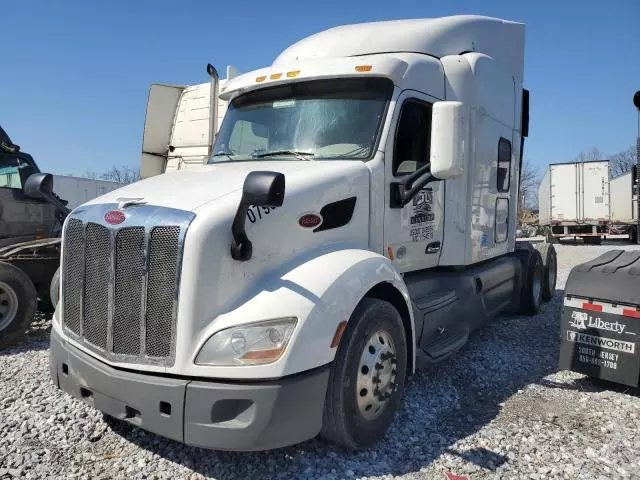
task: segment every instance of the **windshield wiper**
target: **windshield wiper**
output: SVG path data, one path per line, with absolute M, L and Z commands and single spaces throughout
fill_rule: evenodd
M 212 157 L 225 156 L 230 160 L 233 160 L 232 155 L 234 155 L 234 153 L 229 151 L 230 152 L 226 152 L 222 151 L 223 152 L 218 152 L 212 155 Z
M 266 157 L 284 155 L 292 155 L 301 160 L 307 161 L 311 159 L 306 157 L 311 157 L 315 155 L 315 154 L 311 152 L 288 150 L 276 150 L 278 151 L 273 151 L 254 154 L 254 157 L 258 158 L 262 158 Z

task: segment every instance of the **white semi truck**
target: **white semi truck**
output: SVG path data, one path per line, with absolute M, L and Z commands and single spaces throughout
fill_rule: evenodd
M 633 166 L 631 171 L 615 178 L 610 181 L 611 211 L 611 222 L 618 230 L 629 234 L 630 239 L 632 243 L 637 243 L 638 227 L 638 185 L 636 180 L 638 177 L 636 173 L 637 166 Z
M 166 172 L 201 166 L 207 163 L 211 155 L 214 139 L 227 108 L 227 101 L 219 98 L 219 90 L 224 87 L 228 80 L 240 74 L 238 70 L 231 66 L 227 66 L 227 80 L 220 80 L 215 68 L 209 63 L 206 70 L 210 77 L 210 82 L 194 85 L 152 84 L 149 91 L 143 133 L 140 175 L 142 179 Z
M 61 299 L 53 319 L 51 339 L 51 375 L 55 385 L 109 415 L 186 444 L 224 450 L 263 450 L 296 443 L 318 435 L 350 449 L 365 448 L 384 436 L 403 394 L 406 376 L 422 365 L 438 362 L 464 346 L 473 330 L 503 311 L 536 312 L 555 292 L 556 262 L 552 245 L 515 244 L 516 212 L 523 140 L 528 128 L 528 92 L 523 89 L 524 25 L 483 16 L 452 17 L 346 25 L 321 32 L 290 46 L 268 67 L 232 78 L 220 90 L 221 99 L 230 103 L 207 165 L 157 175 L 84 204 L 70 214 L 64 226 Z
M 563 237 L 581 237 L 585 243 L 600 244 L 602 237 L 608 231 L 610 219 L 609 176 L 609 161 L 599 161 L 559 163 L 549 165 L 541 181 L 539 188 L 539 225 L 547 228 L 547 236 L 549 241 Z

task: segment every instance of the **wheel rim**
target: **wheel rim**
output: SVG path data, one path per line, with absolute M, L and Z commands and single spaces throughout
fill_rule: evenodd
M 16 292 L 7 284 L 3 282 L 0 282 L 0 332 L 10 325 L 16 316 L 18 308 L 18 300 Z
M 372 334 L 365 344 L 360 360 L 357 377 L 356 399 L 358 408 L 363 417 L 369 420 L 375 419 L 382 414 L 386 407 L 390 398 L 397 388 L 396 379 L 397 375 L 396 368 L 397 363 L 396 352 L 392 339 L 389 333 L 383 330 L 379 330 Z
M 557 271 L 556 262 L 556 258 L 554 255 L 550 255 L 549 262 L 547 267 L 548 273 L 548 285 L 550 294 L 553 295 L 555 292 L 555 288 Z

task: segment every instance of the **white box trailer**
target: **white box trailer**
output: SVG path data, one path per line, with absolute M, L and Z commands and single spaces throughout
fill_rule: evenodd
M 124 186 L 122 183 L 96 179 L 59 175 L 53 175 L 53 190 L 59 197 L 68 202 L 67 207 L 72 210 L 77 207 L 91 200 Z
M 171 171 L 200 166 L 206 163 L 211 153 L 213 143 L 227 107 L 227 102 L 219 98 L 219 93 L 229 79 L 239 75 L 238 70 L 231 66 L 227 66 L 227 80 L 220 80 L 216 70 L 209 64 L 207 70 L 211 77 L 210 82 L 188 86 L 161 84 L 152 84 L 149 91 L 144 127 L 140 171 L 141 179 Z M 217 97 L 217 103 L 211 100 Z
M 548 228 L 550 237 L 583 237 L 586 242 L 598 243 L 607 230 L 610 218 L 609 203 L 609 166 L 608 161 L 593 161 L 550 164 L 545 173 L 539 187 L 539 224 Z
M 622 227 L 630 236 L 632 241 L 635 242 L 637 238 L 638 198 L 638 190 L 636 170 L 637 166 L 634 166 L 632 171 L 610 180 L 610 187 L 611 219 L 611 224 L 617 227 Z

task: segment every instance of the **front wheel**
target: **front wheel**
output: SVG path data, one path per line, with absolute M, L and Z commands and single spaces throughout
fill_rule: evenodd
M 403 324 L 399 312 L 388 302 L 371 298 L 364 298 L 352 315 L 339 345 L 330 374 L 324 409 L 322 434 L 324 438 L 348 449 L 355 450 L 366 448 L 383 438 L 399 405 L 404 389 L 407 365 L 407 347 Z

